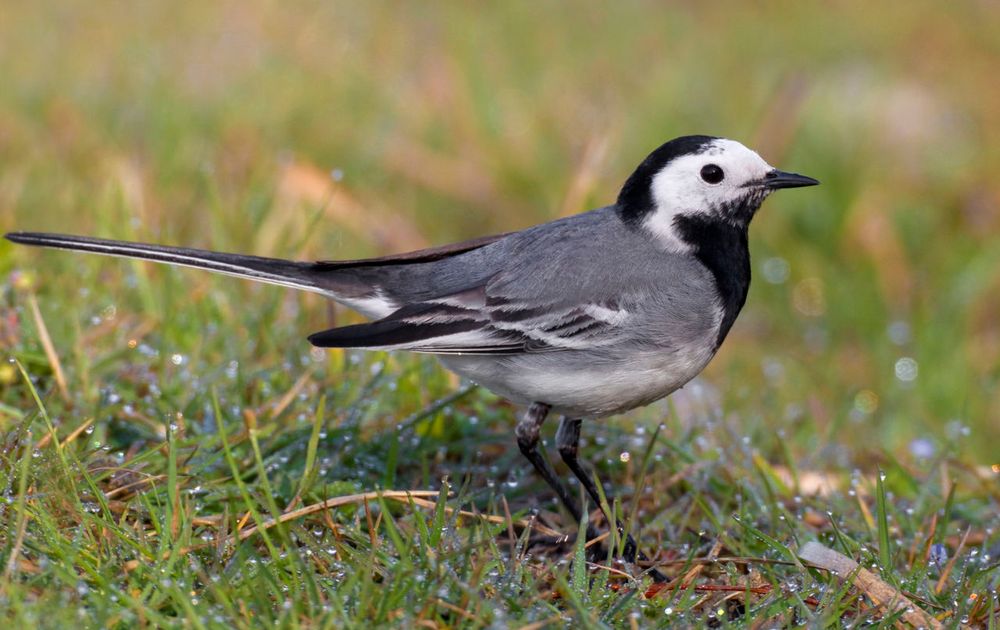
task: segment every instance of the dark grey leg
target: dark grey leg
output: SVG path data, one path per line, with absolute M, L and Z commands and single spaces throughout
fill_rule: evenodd
M 538 473 L 556 493 L 560 500 L 573 517 L 578 524 L 581 518 L 581 509 L 566 486 L 559 480 L 550 464 L 537 449 L 541 427 L 548 414 L 550 406 L 543 403 L 533 403 L 529 408 L 522 419 L 517 425 L 515 431 L 517 441 L 520 451 L 532 464 Z
M 563 417 L 558 428 L 556 439 L 558 449 L 563 460 L 584 487 L 593 502 L 602 509 L 598 489 L 593 479 L 582 466 L 578 459 L 578 451 L 580 432 L 582 421 L 578 419 Z M 642 560 L 647 560 L 644 554 L 638 551 L 637 545 L 631 535 L 626 535 L 623 557 L 627 562 L 634 563 L 637 556 Z M 624 527 L 605 512 L 604 515 L 607 521 L 614 524 L 620 535 L 624 534 Z M 665 581 L 666 577 L 654 569 L 649 574 L 657 581 Z M 607 497 L 609 508 L 612 503 L 611 497 Z

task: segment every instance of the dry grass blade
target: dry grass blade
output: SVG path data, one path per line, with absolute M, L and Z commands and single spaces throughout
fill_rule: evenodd
M 529 529 L 547 536 L 560 537 L 565 536 L 561 532 L 527 519 L 521 519 L 509 522 L 523 529 Z M 450 515 L 456 513 L 460 516 L 474 518 L 496 524 L 504 524 L 508 523 L 507 518 L 499 516 L 482 514 L 475 512 L 464 510 L 456 510 L 453 508 L 445 507 L 444 512 Z M 414 497 L 410 499 L 414 505 L 429 508 L 435 508 L 436 502 Z
M 35 295 L 32 293 L 28 295 L 28 303 L 31 310 L 32 314 L 43 349 L 51 368 L 60 394 L 65 401 L 70 402 L 70 396 L 64 373 L 60 361 L 53 344 L 46 325 L 40 311 Z
M 873 573 L 865 569 L 853 560 L 816 542 L 807 542 L 798 552 L 800 558 L 814 565 L 832 572 L 842 579 L 848 579 L 878 605 L 891 613 L 902 613 L 902 619 L 914 627 L 935 629 L 943 627 L 939 621 L 911 601 L 900 591 L 885 582 Z
M 941 593 L 948 578 L 953 570 L 956 561 L 961 554 L 968 540 L 969 536 L 972 530 L 970 526 L 966 531 L 959 543 L 957 549 L 948 562 L 941 574 L 935 586 L 935 593 Z
M 505 201 L 506 196 L 500 193 L 498 184 L 488 167 L 465 158 L 456 157 L 432 149 L 420 143 L 404 138 L 396 138 L 385 150 L 383 166 L 410 180 L 438 193 L 462 202 L 499 211 L 510 212 L 510 204 Z
M 695 579 L 699 576 L 707 564 L 705 563 L 697 563 L 678 581 L 682 588 L 686 587 L 692 584 Z M 721 541 L 717 540 L 708 554 L 708 559 L 713 562 L 718 556 L 721 551 L 722 547 Z
M 105 499 L 111 499 L 120 495 L 130 493 L 137 488 L 147 485 L 153 485 L 167 478 L 167 475 L 152 475 L 147 477 L 115 488 L 105 493 Z
M 20 555 L 23 545 L 29 518 L 27 514 L 22 514 L 18 523 L 16 536 L 4 571 L 3 578 L 5 582 L 10 580 L 20 563 Z
M 62 441 L 59 448 L 63 448 L 74 440 L 89 427 L 94 423 L 94 418 L 88 418 Z M 42 437 L 37 443 L 35 447 L 39 449 L 43 448 L 48 445 L 52 438 L 53 434 L 49 433 Z
M 691 568 L 682 576 L 675 578 L 668 583 L 658 584 L 654 584 L 646 591 L 645 596 L 648 600 L 661 592 L 679 589 L 686 589 L 692 586 L 693 582 L 701 573 L 707 565 L 717 562 L 719 554 L 722 549 L 722 542 L 717 540 L 710 551 L 704 562 L 695 562 Z
M 555 626 L 564 621 L 564 616 L 558 615 L 522 626 L 517 630 L 540 630 L 551 625 Z
M 585 545 L 585 548 L 589 548 L 596 545 L 599 545 L 610 536 L 610 531 L 606 531 L 593 538 L 588 540 Z
M 455 613 L 468 620 L 476 620 L 476 617 L 467 611 L 440 598 L 435 598 L 434 601 L 435 604 Z
M 740 565 L 750 565 L 757 564 L 791 566 L 795 566 L 795 564 L 789 561 L 776 559 L 739 556 L 720 556 L 715 558 L 705 557 L 664 561 L 657 561 L 648 565 L 659 568 L 675 566 L 686 566 L 696 564 L 711 564 L 728 563 Z M 810 566 L 807 562 L 805 566 Z
M 60 447 L 64 448 L 74 441 L 90 427 L 94 422 L 95 418 L 88 418 L 62 441 Z
M 294 401 L 304 387 L 312 377 L 315 372 L 315 368 L 310 368 L 297 379 L 293 385 L 276 404 L 269 413 L 269 417 L 273 420 L 280 416 L 285 409 Z
M 591 562 L 587 562 L 587 567 L 593 569 L 606 571 L 611 574 L 625 579 L 629 581 L 635 580 L 635 577 L 629 573 L 604 564 Z
M 244 540 L 261 530 L 265 530 L 282 523 L 298 519 L 313 513 L 345 505 L 363 502 L 380 498 L 394 500 L 401 502 L 408 502 L 418 498 L 430 496 L 438 496 L 439 492 L 433 490 L 415 491 L 376 491 L 332 498 L 283 514 L 277 519 L 270 519 L 264 522 L 259 526 L 252 527 L 238 532 L 237 536 L 239 540 Z
M 599 176 L 601 170 L 605 164 L 609 148 L 611 143 L 610 132 L 606 131 L 589 138 L 584 148 L 582 156 L 571 179 L 559 211 L 558 216 L 566 216 L 577 213 L 584 209 L 585 202 Z
M 260 531 L 269 529 L 279 524 L 300 518 L 310 514 L 349 504 L 363 503 L 379 497 L 405 503 L 411 502 L 414 498 L 440 495 L 439 491 L 415 491 L 381 491 L 342 496 L 330 499 L 282 514 L 278 519 L 269 519 L 260 526 L 241 530 L 242 525 L 249 520 L 250 513 L 245 514 L 237 528 L 237 533 L 226 541 L 233 542 L 245 540 Z M 212 526 L 218 526 L 224 522 L 224 515 L 197 517 L 193 519 L 196 524 Z M 175 552 L 168 550 L 160 557 L 166 559 L 173 553 L 183 555 L 199 549 L 205 548 L 208 544 L 200 544 L 194 546 L 181 548 Z M 140 560 L 132 560 L 123 565 L 127 571 L 133 570 L 139 566 Z

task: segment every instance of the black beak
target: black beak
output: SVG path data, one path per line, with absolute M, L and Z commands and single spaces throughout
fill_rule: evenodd
M 794 188 L 818 185 L 820 182 L 813 178 L 798 174 L 786 172 L 775 169 L 767 173 L 764 179 L 761 183 L 764 188 L 772 190 L 787 188 Z

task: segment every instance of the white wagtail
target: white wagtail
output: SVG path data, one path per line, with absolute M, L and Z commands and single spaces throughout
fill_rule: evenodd
M 560 455 L 596 505 L 601 505 L 596 484 L 576 458 L 581 421 L 623 412 L 662 399 L 695 377 L 715 354 L 746 300 L 751 276 L 747 226 L 766 197 L 776 189 L 817 185 L 816 179 L 774 169 L 757 154 L 736 141 L 706 136 L 687 136 L 671 140 L 653 151 L 628 178 L 613 205 L 514 232 L 398 255 L 354 261 L 302 262 L 64 235 L 19 232 L 6 235 L 16 243 L 98 253 L 189 266 L 319 293 L 375 320 L 315 333 L 308 340 L 318 347 L 406 350 L 437 355 L 447 368 L 528 409 L 515 429 L 519 448 L 579 523 L 582 508 L 537 448 L 541 424 L 551 410 L 564 415 L 555 438 Z M 625 558 L 635 559 L 635 542 L 627 540 Z

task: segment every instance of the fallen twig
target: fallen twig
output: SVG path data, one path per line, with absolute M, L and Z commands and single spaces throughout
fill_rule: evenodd
M 900 591 L 882 580 L 873 573 L 865 569 L 852 559 L 822 545 L 816 542 L 808 542 L 797 552 L 800 558 L 833 573 L 841 579 L 850 580 L 854 586 L 861 590 L 876 604 L 891 613 L 901 613 L 901 618 L 914 627 L 935 629 L 942 627 L 939 621 L 922 609 L 915 605 Z

